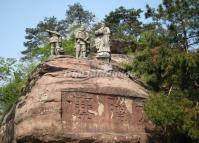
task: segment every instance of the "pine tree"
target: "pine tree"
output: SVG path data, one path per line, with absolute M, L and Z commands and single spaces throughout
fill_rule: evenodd
M 145 14 L 147 18 L 152 17 L 155 22 L 160 23 L 164 26 L 166 26 L 169 31 L 170 42 L 174 44 L 175 47 L 181 48 L 185 51 L 188 52 L 189 49 L 194 48 L 199 48 L 198 43 L 199 45 L 199 8 L 198 10 L 199 5 L 199 1 L 197 0 L 163 0 L 163 3 L 159 5 L 160 6 L 156 9 L 152 8 L 151 7 L 147 5 L 147 13 Z

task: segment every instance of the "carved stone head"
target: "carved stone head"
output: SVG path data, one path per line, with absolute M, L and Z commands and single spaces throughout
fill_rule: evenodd
M 105 23 L 102 23 L 101 26 L 104 27 L 106 26 Z
M 80 31 L 85 31 L 85 27 L 83 25 L 80 27 Z

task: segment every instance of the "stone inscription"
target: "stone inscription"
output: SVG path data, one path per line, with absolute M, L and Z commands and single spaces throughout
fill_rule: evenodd
M 132 102 L 134 101 L 123 97 L 111 96 L 91 94 L 89 93 L 77 92 L 71 91 L 73 92 L 61 91 L 62 98 L 61 105 L 61 116 L 64 130 L 67 132 L 69 131 L 92 132 L 101 131 L 106 132 L 116 132 L 121 133 L 129 131 L 137 131 L 143 129 L 142 124 L 143 124 L 142 117 L 142 112 L 143 108 L 141 107 L 138 108 L 136 103 Z
M 95 100 L 92 96 L 90 96 L 84 93 L 84 95 L 79 94 L 75 93 L 70 93 L 70 95 L 65 95 L 65 92 L 63 92 L 62 95 L 62 107 L 66 107 L 62 109 L 64 113 L 67 109 L 66 108 L 70 109 L 70 112 L 72 112 L 72 116 L 75 121 L 76 119 L 83 120 L 90 120 L 94 118 L 97 113 L 98 112 L 94 111 L 96 107 L 92 104 L 96 101 Z
M 110 103 L 108 103 L 110 106 L 111 115 L 111 119 L 112 119 L 117 122 L 127 122 L 128 120 L 128 112 L 126 107 L 125 100 L 124 98 L 108 97 L 108 102 Z
M 143 110 L 143 106 L 139 105 L 134 103 L 133 106 L 134 110 L 133 115 L 134 116 L 138 117 L 136 119 L 135 117 L 134 124 L 140 125 L 144 122 L 144 118 L 143 114 L 144 114 Z

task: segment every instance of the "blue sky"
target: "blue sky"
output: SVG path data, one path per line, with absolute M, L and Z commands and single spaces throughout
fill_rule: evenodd
M 25 28 L 30 27 L 35 27 L 39 21 L 43 20 L 44 17 L 54 16 L 60 19 L 64 18 L 67 5 L 72 4 L 76 2 L 80 2 L 84 7 L 86 9 L 92 12 L 96 15 L 96 20 L 99 21 L 103 19 L 106 14 L 122 5 L 127 8 L 138 8 L 145 9 L 146 4 L 150 4 L 151 6 L 156 7 L 162 0 L 2 0 L 0 6 L 0 16 L 1 20 L 0 25 L 0 56 L 6 58 L 10 57 L 11 58 L 20 58 L 22 55 L 19 53 L 24 50 L 23 42 L 25 41 Z

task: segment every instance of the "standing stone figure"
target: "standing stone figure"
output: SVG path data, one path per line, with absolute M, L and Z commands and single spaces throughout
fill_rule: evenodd
M 80 30 L 76 33 L 75 34 L 75 44 L 76 52 L 76 56 L 77 60 L 79 58 L 84 58 L 88 55 L 86 55 L 88 46 L 89 46 L 89 34 L 85 31 L 85 27 L 83 26 L 81 26 Z
M 51 46 L 51 55 L 60 55 L 64 53 L 63 47 L 62 49 L 61 47 L 62 43 L 62 39 L 60 34 L 58 32 L 49 30 L 45 30 L 49 33 L 50 37 L 49 39 Z
M 110 31 L 109 27 L 106 27 L 104 23 L 102 23 L 102 27 L 99 29 L 95 31 L 95 37 L 96 35 L 95 44 L 97 50 L 98 50 L 97 54 L 97 58 L 109 58 L 110 60 Z

